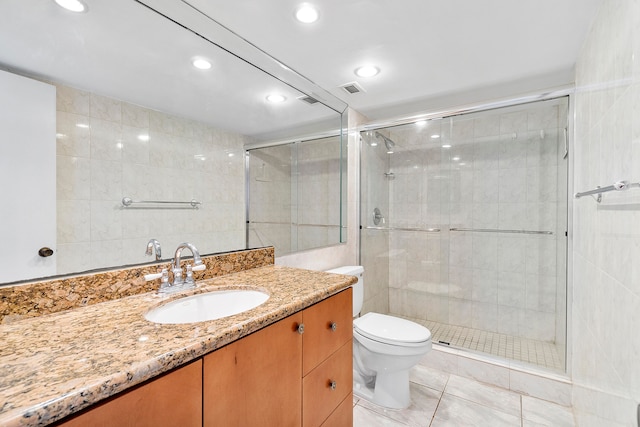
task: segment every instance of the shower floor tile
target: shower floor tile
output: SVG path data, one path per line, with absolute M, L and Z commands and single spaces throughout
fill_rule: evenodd
M 432 321 L 409 318 L 411 320 L 428 328 L 432 334 L 432 342 L 436 343 L 440 342 L 446 343 L 453 347 L 469 349 L 509 359 L 528 363 L 549 369 L 563 371 L 564 367 L 555 344 L 546 342 L 523 338 L 465 327 L 445 324 Z

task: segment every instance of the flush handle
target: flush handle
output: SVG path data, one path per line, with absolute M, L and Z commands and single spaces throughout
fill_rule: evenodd
M 51 248 L 47 247 L 43 247 L 39 249 L 38 254 L 41 257 L 48 257 L 52 256 L 54 252 Z

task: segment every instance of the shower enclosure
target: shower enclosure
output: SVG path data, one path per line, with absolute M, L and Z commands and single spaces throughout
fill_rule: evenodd
M 361 132 L 361 262 L 364 266 L 367 283 L 364 311 L 388 312 L 423 324 L 431 330 L 434 343 L 487 353 L 557 371 L 565 371 L 566 348 L 567 182 L 568 149 L 567 144 L 568 97 L 498 108 Z

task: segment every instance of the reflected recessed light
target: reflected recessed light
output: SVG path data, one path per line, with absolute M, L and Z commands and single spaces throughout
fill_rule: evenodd
M 271 94 L 266 96 L 266 100 L 269 102 L 274 103 L 280 103 L 285 101 L 286 99 L 287 98 L 283 95 L 279 94 Z
M 462 162 L 458 164 L 461 166 L 465 166 L 467 164 L 463 162 Z
M 203 70 L 211 69 L 212 65 L 208 60 L 200 58 L 197 58 L 192 60 L 192 65 L 197 68 Z
M 419 120 L 415 122 L 415 125 L 419 127 L 421 127 L 425 125 L 426 125 L 427 121 L 425 120 Z
M 430 136 L 432 139 L 436 139 L 440 138 L 440 135 L 439 134 L 433 134 Z
M 447 149 L 448 149 L 452 147 L 450 144 L 445 144 L 440 147 Z
M 453 161 L 457 161 L 460 160 L 460 157 L 457 156 L 452 158 Z
M 312 23 L 318 21 L 319 14 L 317 9 L 311 5 L 307 4 L 302 4 L 295 12 L 295 16 L 298 21 L 304 23 Z
M 141 141 L 148 141 L 150 140 L 150 136 L 147 134 L 141 134 L 136 137 Z
M 85 129 L 91 127 L 87 124 L 83 123 L 78 123 L 77 122 L 76 127 Z
M 55 0 L 56 3 L 60 6 L 67 10 L 74 12 L 84 12 L 88 9 L 87 8 L 85 4 L 79 0 Z
M 362 77 L 371 77 L 376 75 L 380 72 L 379 68 L 372 65 L 365 65 L 356 69 L 354 72 L 357 76 Z

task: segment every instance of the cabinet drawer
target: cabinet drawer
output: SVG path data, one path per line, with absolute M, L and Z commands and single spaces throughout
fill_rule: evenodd
M 330 355 L 352 338 L 353 333 L 352 304 L 352 289 L 349 288 L 304 310 L 303 317 L 305 328 L 303 336 L 303 375 L 307 374 Z
M 321 427 L 353 427 L 353 395 L 354 394 L 350 393 L 343 401 L 325 421 Z
M 303 378 L 303 427 L 315 427 L 320 426 L 348 395 L 352 394 L 353 382 L 352 359 L 352 341 L 348 340 L 341 348 Z

